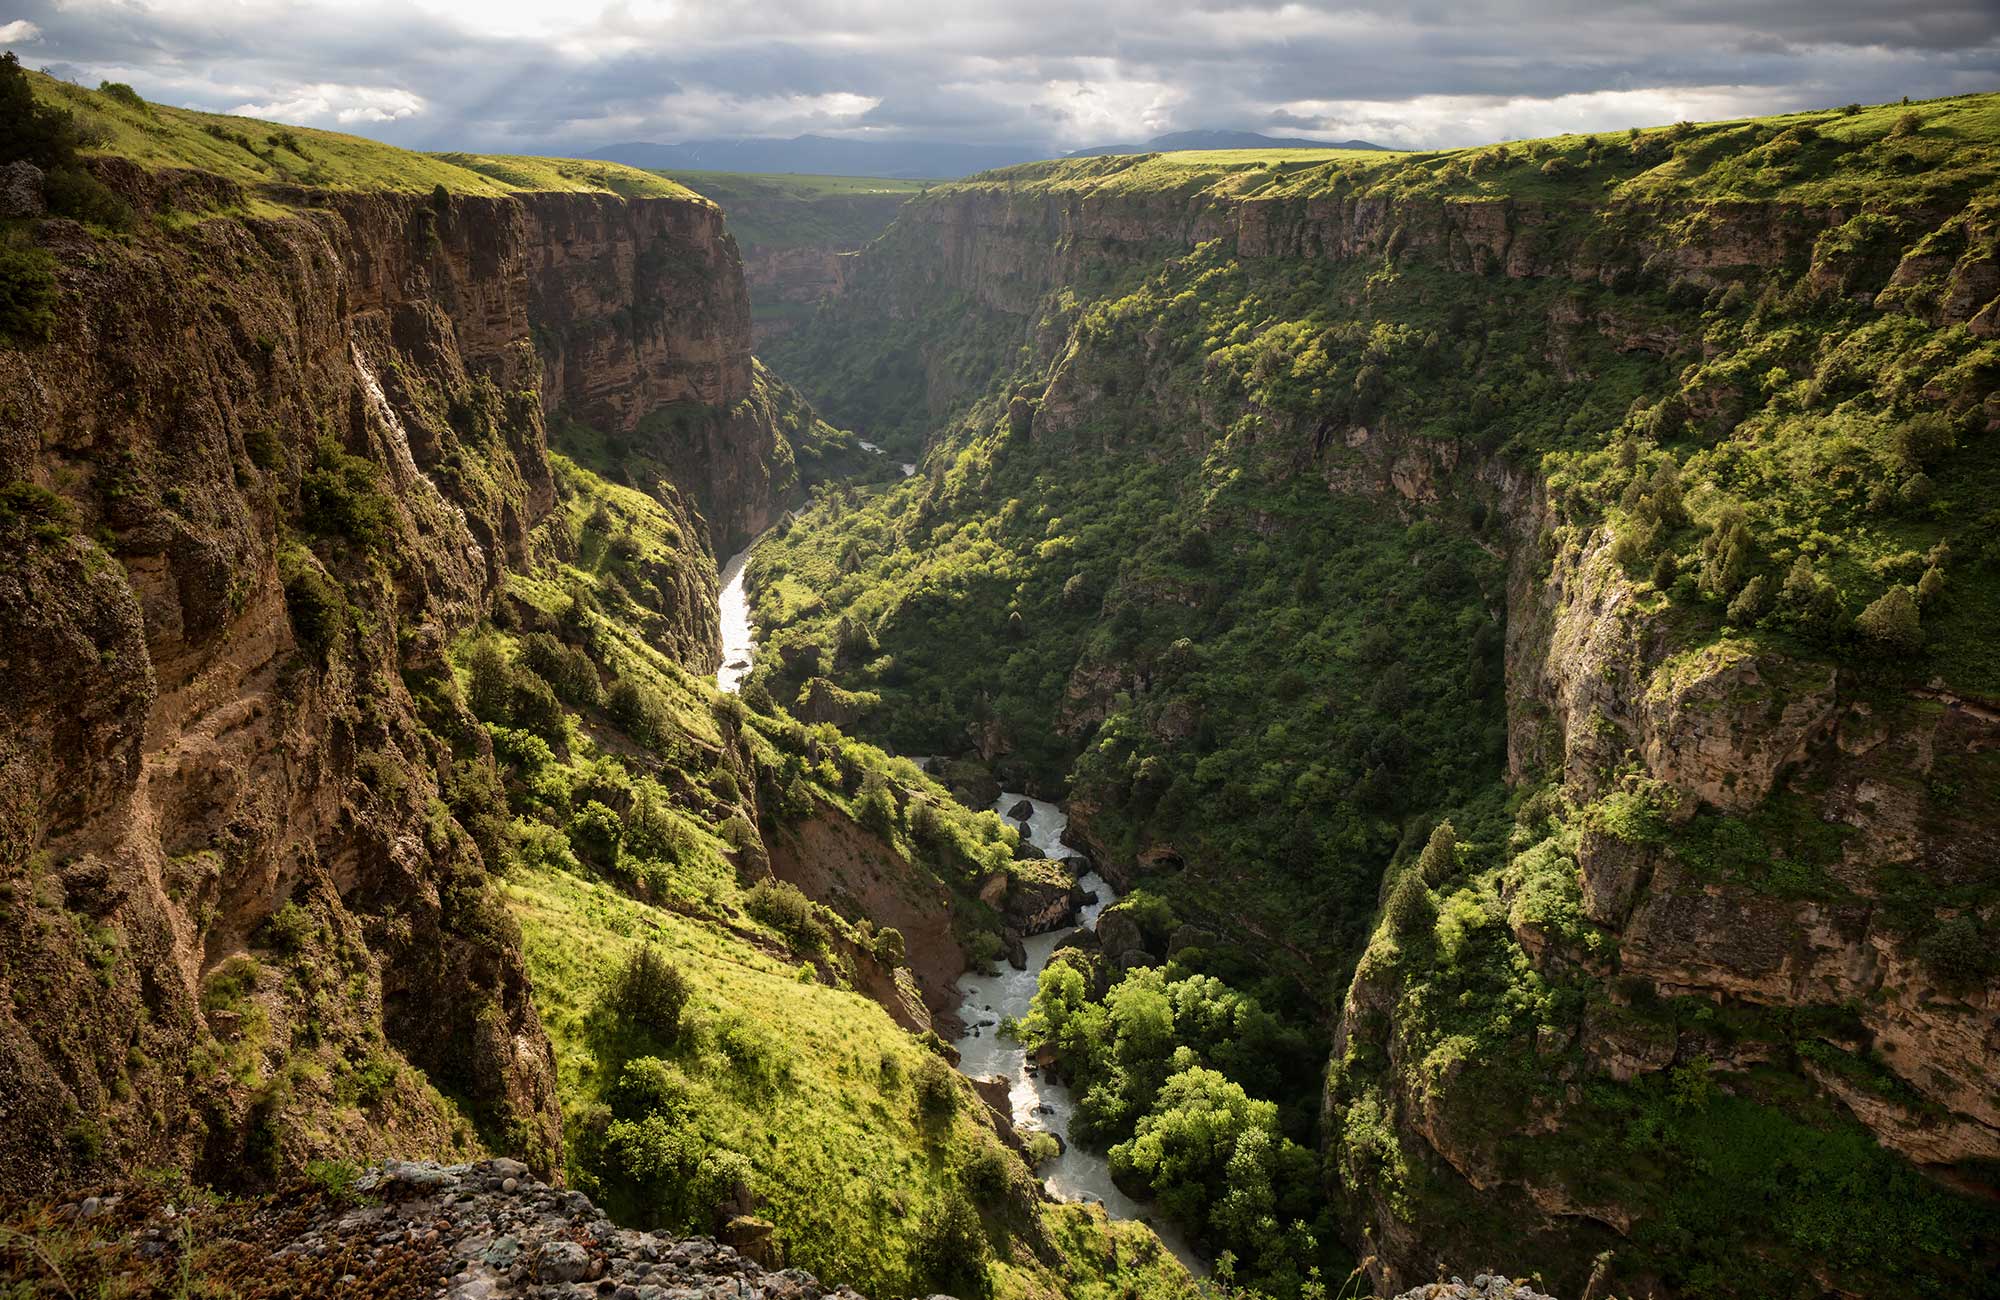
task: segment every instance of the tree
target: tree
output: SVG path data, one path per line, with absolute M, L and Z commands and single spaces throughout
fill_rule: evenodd
M 1887 655 L 1908 655 L 1918 651 L 1922 644 L 1920 618 L 1916 600 L 1908 587 L 1898 585 L 1891 588 L 1856 617 L 1856 626 L 1878 652 Z
M 690 993 L 685 977 L 657 948 L 649 944 L 633 949 L 607 989 L 604 1004 L 617 1024 L 627 1029 L 639 1031 L 659 1042 L 670 1043 L 679 1035 L 680 1018 Z
M 1388 915 L 1392 927 L 1397 936 L 1412 937 L 1428 932 L 1435 922 L 1436 906 L 1418 871 L 1407 871 L 1392 889 L 1388 902 Z
M 1714 521 L 1709 537 L 1703 543 L 1704 564 L 1701 577 L 1702 590 L 1712 598 L 1726 600 L 1732 598 L 1746 581 L 1752 558 L 1752 542 L 1744 512 L 1740 506 L 1731 505 L 1725 508 Z
M 972 1296 L 985 1294 L 987 1290 L 986 1265 L 990 1249 L 979 1216 L 963 1193 L 952 1187 L 927 1207 L 919 1223 L 912 1261 L 921 1280 L 921 1288 Z
M 513 698 L 513 671 L 503 652 L 493 639 L 484 639 L 474 645 L 468 663 L 467 702 L 475 715 L 485 722 L 504 725 L 511 721 Z
M 1432 832 L 1418 860 L 1416 874 L 1426 885 L 1434 888 L 1452 876 L 1458 868 L 1455 827 L 1449 819 L 1441 822 Z

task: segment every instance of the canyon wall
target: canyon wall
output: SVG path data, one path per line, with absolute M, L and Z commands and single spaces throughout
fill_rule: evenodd
M 49 340 L 0 349 L 0 524 L 11 561 L 0 587 L 0 674 L 10 706 L 0 739 L 5 907 L 0 1013 L 1 1166 L 17 1189 L 38 1189 L 93 1171 L 188 1164 L 215 1178 L 253 1178 L 319 1155 L 450 1154 L 486 1145 L 559 1170 L 562 1135 L 549 1048 L 529 996 L 515 929 L 493 886 L 495 828 L 479 818 L 484 764 L 444 650 L 490 611 L 508 575 L 567 546 L 566 530 L 541 528 L 554 502 L 544 410 L 658 441 L 722 542 L 763 527 L 778 506 L 771 468 L 790 459 L 753 390 L 746 300 L 734 247 L 708 202 L 579 194 L 514 196 L 273 193 L 292 209 L 269 216 L 201 215 L 248 203 L 227 181 L 104 163 L 99 173 L 140 208 L 141 229 L 122 239 L 46 219 L 34 237 L 57 261 L 60 300 Z M 692 671 L 714 668 L 713 592 L 683 614 Z
M 1213 403 L 1168 383 L 1166 326 L 1141 329 L 1143 348 L 1098 357 L 1075 321 L 1093 285 L 1179 259 L 1216 240 L 1223 258 L 1422 266 L 1473 295 L 1493 279 L 1559 282 L 1621 296 L 1550 296 L 1545 355 L 1568 382 L 1589 382 L 1568 360 L 1578 334 L 1684 368 L 1688 409 L 1725 435 L 1743 395 L 1687 379 L 1718 352 L 1701 314 L 1720 294 L 1862 304 L 1974 347 L 2000 330 L 1992 206 L 1976 198 L 1871 213 L 1863 202 L 1396 200 L 1339 191 L 1313 197 L 1045 186 L 1023 168 L 1012 177 L 954 187 L 915 202 L 851 271 L 840 312 L 858 330 L 910 341 L 933 425 L 992 392 L 951 331 L 969 314 L 994 375 L 1025 350 L 1001 423 L 1042 440 L 1129 420 L 1160 435 L 1160 455 L 1196 454 L 1242 418 L 1335 493 L 1373 499 L 1404 520 L 1489 515 L 1504 522 L 1507 780 L 1560 801 L 1555 882 L 1580 925 L 1554 927 L 1517 870 L 1497 872 L 1485 884 L 1506 923 L 1480 940 L 1545 986 L 1573 993 L 1492 1059 L 1439 1045 L 1426 993 L 1386 928 L 1365 953 L 1335 1017 L 1335 1065 L 1322 1132 L 1348 1231 L 1384 1293 L 1443 1272 L 1529 1260 L 1569 1291 L 1602 1284 L 1673 1293 L 1649 1264 L 1611 1275 L 1600 1252 L 1659 1250 L 1647 1202 L 1594 1176 L 1566 1142 L 1606 1120 L 1593 1086 L 1715 1078 L 1730 1096 L 1786 1113 L 1800 1094 L 1848 1118 L 1935 1183 L 1990 1197 L 2000 1134 L 1989 1065 L 2000 1051 L 2000 984 L 1933 956 L 1942 926 L 1990 924 L 2000 840 L 2000 704 L 1983 678 L 1921 677 L 1690 618 L 1613 558 L 1617 520 L 1576 510 L 1533 460 L 1366 420 L 1292 419 L 1241 400 Z M 1148 690 L 1150 665 L 1119 663 L 1101 644 L 1075 666 L 1059 722 L 1087 737 L 1117 698 Z M 1918 400 L 1979 437 L 2000 429 L 1990 367 L 1965 384 L 1927 388 Z M 1113 880 L 1175 863 L 1174 845 L 1153 843 L 1126 860 L 1092 839 Z M 1767 855 L 1746 867 L 1707 847 L 1752 825 Z M 1089 838 L 1095 794 L 1080 790 L 1073 823 Z M 1376 1165 L 1347 1155 L 1367 1143 L 1393 1153 Z M 1815 1285 L 1840 1291 L 1832 1265 L 1820 1263 Z M 1522 1087 L 1520 1106 L 1487 1094 Z

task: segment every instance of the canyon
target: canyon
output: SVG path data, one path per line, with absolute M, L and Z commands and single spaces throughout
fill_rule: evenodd
M 84 1189 L 125 1183 L 106 1258 L 159 1227 L 140 1170 L 310 1207 L 309 1225 L 242 1210 L 272 1251 L 308 1230 L 329 1250 L 394 1217 L 397 1263 L 476 1292 L 642 1276 L 870 1294 L 1194 1295 L 1194 1270 L 1281 1297 L 1332 1287 L 1511 1292 L 1516 1271 L 1564 1296 L 1985 1294 L 1993 1282 L 2000 1053 L 2000 680 L 1988 644 L 2000 601 L 1988 506 L 2000 418 L 2000 251 L 1990 96 L 1422 154 L 1132 155 L 1035 163 L 944 185 L 749 193 L 595 162 L 411 154 L 320 132 L 235 143 L 248 121 L 128 101 L 12 70 L 100 142 L 9 174 L 8 249 L 46 269 L 46 322 L 6 317 L 0 377 L 0 684 L 12 705 L 0 734 L 0 1167 L 14 1193 L 71 1208 L 9 1233 L 75 1229 Z M 460 1188 L 481 1199 L 466 1249 L 422 1231 Z M 81 169 L 110 200 L 58 212 L 60 169 Z M 534 1221 L 559 1236 L 496 1259 L 490 1234 Z

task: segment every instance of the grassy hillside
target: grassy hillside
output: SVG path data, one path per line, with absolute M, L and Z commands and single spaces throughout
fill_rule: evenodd
M 248 186 L 287 185 L 320 189 L 428 192 L 439 186 L 454 194 L 495 196 L 518 191 L 604 192 L 629 197 L 693 197 L 691 190 L 655 174 L 611 163 L 461 154 L 427 155 L 356 136 L 229 115 L 200 112 L 147 102 L 123 87 L 112 92 L 92 90 L 38 73 L 29 73 L 37 100 L 73 113 L 84 133 L 85 153 L 121 156 L 148 168 L 188 168 L 213 173 Z
M 940 192 L 1043 190 L 1051 193 L 1212 195 L 1267 198 L 1361 195 L 1385 198 L 1491 199 L 1509 197 L 1582 203 L 1679 198 L 1726 200 L 1784 198 L 1812 205 L 1859 202 L 1902 205 L 1939 201 L 1989 189 L 2000 176 L 2000 97 L 1965 95 L 1911 104 L 1840 108 L 1751 119 L 1578 134 L 1451 150 L 1391 153 L 1347 150 L 1200 151 L 1055 160 L 1002 169 L 940 187 Z
M 806 247 L 856 249 L 880 233 L 905 201 L 928 188 L 930 181 L 808 175 L 768 175 L 691 171 L 666 172 L 674 181 L 719 203 L 728 215 L 729 228 L 746 251 Z
M 714 1230 L 713 1205 L 739 1185 L 793 1263 L 881 1298 L 955 1289 L 1110 1298 L 1128 1284 L 1173 1296 L 1186 1275 L 1141 1225 L 1108 1226 L 1100 1212 L 1041 1203 L 1021 1159 L 998 1144 L 983 1106 L 941 1056 L 941 1043 L 909 1034 L 861 989 L 896 974 L 903 942 L 856 910 L 836 911 L 770 879 L 767 847 L 808 816 L 855 820 L 911 875 L 957 895 L 961 943 L 996 951 L 995 918 L 975 894 L 992 871 L 1012 871 L 1019 836 L 992 813 L 969 813 L 907 762 L 716 691 L 684 664 L 704 660 L 709 612 L 690 604 L 704 559 L 669 488 L 656 497 L 609 483 L 578 463 L 556 457 L 560 514 L 541 529 L 542 567 L 514 580 L 502 615 L 458 646 L 454 678 L 430 683 L 425 697 L 458 754 L 460 816 L 490 838 L 557 1060 L 571 1179 L 622 1221 L 692 1233 Z M 1075 1251 L 1117 1239 L 1118 1263 Z M 482 773 L 481 741 L 491 746 L 498 783 Z

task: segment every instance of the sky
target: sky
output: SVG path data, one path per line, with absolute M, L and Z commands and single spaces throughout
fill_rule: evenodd
M 676 0 L 402 0 L 306 0 L 0 0 L 0 43 L 30 65 L 85 84 L 121 80 L 160 102 L 357 132 L 411 148 L 578 152 L 609 143 L 811 133 L 863 139 L 979 142 L 1061 150 L 1206 127 L 1425 148 L 2000 88 L 2000 0 L 1416 0 L 1335 4 L 1113 0 L 768 0 L 730 5 Z

